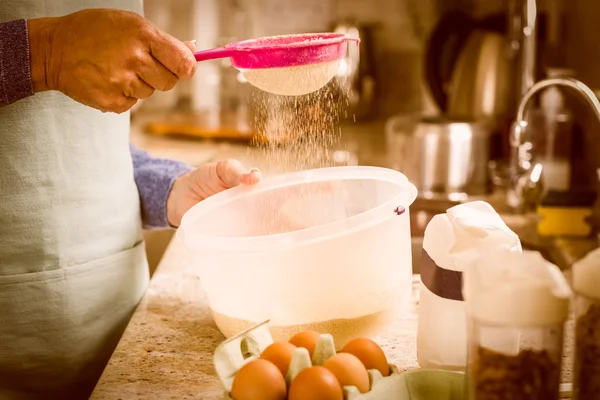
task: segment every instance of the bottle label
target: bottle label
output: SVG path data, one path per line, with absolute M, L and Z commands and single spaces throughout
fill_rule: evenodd
M 428 255 L 427 251 L 423 248 L 421 258 L 421 281 L 431 292 L 440 297 L 451 300 L 464 301 L 462 294 L 462 281 L 463 279 L 461 271 L 450 270 L 439 267 L 432 258 Z

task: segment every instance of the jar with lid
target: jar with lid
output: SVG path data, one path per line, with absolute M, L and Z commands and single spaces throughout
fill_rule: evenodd
M 600 399 L 600 293 L 598 289 L 600 284 L 600 249 L 596 249 L 572 266 L 574 298 L 575 326 L 575 349 L 573 369 L 573 400 L 593 400 Z
M 514 253 L 503 250 L 483 253 L 465 273 L 463 291 L 467 308 L 468 323 L 467 376 L 467 391 L 469 400 L 493 400 L 500 399 L 523 400 L 550 400 L 559 399 L 564 324 L 568 316 L 571 290 L 559 268 L 548 262 L 537 252 Z

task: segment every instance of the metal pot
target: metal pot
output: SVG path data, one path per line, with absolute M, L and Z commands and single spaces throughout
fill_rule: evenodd
M 431 198 L 448 198 L 452 200 L 461 200 L 471 195 L 482 195 L 490 192 L 491 188 L 488 169 L 491 129 L 487 123 L 480 121 L 459 120 L 442 117 L 414 116 L 399 116 L 389 120 L 386 125 L 387 152 L 389 167 L 400 170 L 418 187 L 420 197 Z

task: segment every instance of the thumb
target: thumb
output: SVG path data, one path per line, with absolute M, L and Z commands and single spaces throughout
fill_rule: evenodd
M 229 188 L 237 186 L 241 184 L 255 184 L 262 178 L 260 171 L 255 168 L 248 170 L 244 167 L 242 163 L 237 160 L 232 159 L 218 162 L 216 169 L 217 176 L 225 188 Z
M 192 52 L 196 52 L 196 40 L 190 40 L 192 41 L 188 41 L 184 42 L 184 46 L 185 44 Z
M 190 47 L 191 43 L 184 43 L 176 39 L 170 35 L 155 28 L 155 34 L 150 38 L 149 45 L 152 56 L 180 79 L 189 79 L 193 77 L 196 67 L 197 62 Z

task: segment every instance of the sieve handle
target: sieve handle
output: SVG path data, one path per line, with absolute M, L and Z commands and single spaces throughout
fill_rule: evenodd
M 204 50 L 194 53 L 195 58 L 197 62 L 203 61 L 222 58 L 227 58 L 233 56 L 239 50 L 225 47 L 220 47 L 216 48 Z
M 356 37 L 346 36 L 345 39 L 345 41 L 349 42 L 353 42 L 357 44 L 355 45 L 359 45 L 360 43 L 360 38 Z

